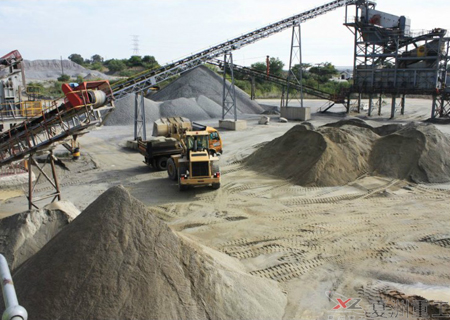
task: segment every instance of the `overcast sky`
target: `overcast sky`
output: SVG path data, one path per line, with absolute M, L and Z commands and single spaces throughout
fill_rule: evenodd
M 139 35 L 139 55 L 152 55 L 162 64 L 181 58 L 239 35 L 323 4 L 328 1 L 314 0 L 307 1 L 301 0 L 188 0 L 70 0 L 0 0 L 0 18 L 2 22 L 2 40 L 0 44 L 0 56 L 14 49 L 18 49 L 26 60 L 67 58 L 71 53 L 79 53 L 86 59 L 97 53 L 107 59 L 114 58 L 128 58 L 133 54 L 132 35 Z M 331 62 L 338 66 L 351 66 L 353 57 L 353 38 L 351 32 L 344 26 L 345 12 L 343 7 L 302 24 L 303 61 L 310 63 Z M 438 0 L 378 0 L 377 10 L 397 15 L 404 15 L 412 19 L 412 30 L 440 28 L 450 29 L 450 1 Z M 247 65 L 259 61 L 264 61 L 266 55 L 278 57 L 287 64 L 289 57 L 291 30 L 288 30 L 234 52 L 234 59 L 237 64 Z

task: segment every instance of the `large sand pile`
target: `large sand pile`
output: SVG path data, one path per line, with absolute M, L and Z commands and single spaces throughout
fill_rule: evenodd
M 197 99 L 202 96 L 204 96 L 213 101 L 221 108 L 223 93 L 223 81 L 221 77 L 204 66 L 200 66 L 183 74 L 182 76 L 152 96 L 151 99 L 158 101 L 163 101 L 181 98 L 193 98 Z M 236 86 L 236 97 L 237 109 L 242 113 L 261 113 L 265 110 L 256 102 L 251 100 L 247 94 Z
M 57 234 L 79 214 L 79 211 L 72 203 L 65 201 L 51 204 L 42 209 L 23 212 L 4 218 L 0 220 L 0 251 L 6 258 L 11 269 L 15 269 L 41 249 L 45 244 Z
M 419 125 L 412 123 L 399 130 L 394 133 L 381 138 L 376 141 L 373 147 L 370 160 L 371 169 L 374 174 L 409 180 L 415 182 L 424 182 L 437 183 L 450 181 L 450 139 L 433 125 Z
M 246 274 L 241 264 L 233 258 L 196 244 L 173 233 L 166 224 L 148 212 L 144 205 L 135 199 L 122 187 L 114 187 L 103 194 L 41 250 L 18 269 L 13 276 L 20 303 L 26 308 L 31 319 L 282 319 L 287 300 L 276 283 Z
M 331 186 L 342 185 L 354 180 L 368 171 L 369 167 L 367 160 L 371 149 L 371 145 L 377 137 L 370 129 L 353 126 L 344 126 L 340 128 L 324 127 L 314 131 L 303 125 L 296 125 L 284 135 L 270 142 L 247 158 L 246 164 L 258 171 L 282 177 L 300 185 L 310 186 L 314 185 L 321 186 Z
M 349 120 L 327 125 L 313 131 L 305 125 L 298 125 L 294 127 L 284 135 L 268 143 L 247 158 L 246 164 L 255 170 L 284 178 L 302 186 L 332 186 L 343 185 L 353 181 L 362 175 L 368 173 L 409 180 L 415 182 L 433 183 L 450 181 L 450 139 L 432 125 L 410 124 L 406 126 L 391 125 L 375 128 L 360 120 Z

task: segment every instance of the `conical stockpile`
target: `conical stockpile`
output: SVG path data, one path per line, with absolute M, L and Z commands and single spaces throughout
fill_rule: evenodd
M 179 237 L 164 223 L 149 213 L 141 202 L 135 199 L 122 187 L 114 187 L 104 193 L 42 249 L 18 269 L 13 276 L 20 303 L 28 310 L 29 319 L 227 319 L 282 319 L 286 298 L 275 282 L 246 274 L 237 260 Z

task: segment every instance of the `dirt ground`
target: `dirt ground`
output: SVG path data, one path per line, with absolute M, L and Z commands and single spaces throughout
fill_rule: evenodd
M 293 185 L 286 181 L 251 171 L 241 165 L 242 159 L 264 143 L 283 134 L 297 123 L 279 123 L 275 115 L 267 126 L 257 124 L 258 116 L 246 116 L 249 128 L 242 132 L 223 131 L 224 153 L 221 158 L 222 186 L 217 192 L 209 188 L 199 188 L 180 193 L 175 183 L 167 178 L 167 172 L 156 172 L 144 165 L 142 156 L 123 147 L 132 134 L 132 127 L 106 127 L 95 130 L 81 138 L 82 153 L 90 155 L 98 168 L 80 172 L 72 171 L 61 178 L 63 197 L 83 209 L 111 186 L 122 184 L 134 196 L 146 204 L 151 212 L 169 224 L 171 228 L 194 240 L 238 259 L 244 264 L 250 274 L 279 281 L 288 299 L 284 319 L 368 319 L 380 317 L 403 319 L 424 317 L 414 295 L 430 300 L 450 302 L 450 288 L 449 256 L 450 240 L 449 206 L 450 184 L 419 185 L 388 178 L 363 176 L 346 186 L 322 188 L 306 188 Z M 389 121 L 390 107 L 384 105 L 382 116 L 376 116 L 367 121 L 374 126 L 395 122 L 402 123 L 430 118 L 431 100 L 407 99 L 406 114 Z M 0 215 L 6 215 L 27 210 L 27 202 L 24 196 L 17 197 L 18 190 L 0 191 Z M 343 114 L 313 115 L 312 123 L 316 126 L 342 119 Z M 326 101 L 306 101 L 314 113 Z M 445 133 L 450 134 L 450 125 L 437 125 Z M 352 299 L 346 307 L 339 307 L 338 297 L 342 301 Z M 279 105 L 278 101 L 264 100 L 264 104 Z M 46 190 L 44 185 L 36 191 L 38 195 Z M 429 305 L 427 318 L 434 309 Z M 217 125 L 217 121 L 211 121 L 204 124 Z M 347 308 L 354 302 L 353 308 Z

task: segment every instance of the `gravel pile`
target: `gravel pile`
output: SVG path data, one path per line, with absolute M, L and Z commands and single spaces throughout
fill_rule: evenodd
M 37 252 L 51 239 L 75 218 L 80 212 L 72 203 L 65 201 L 61 201 L 47 205 L 42 209 L 23 212 L 4 218 L 0 220 L 0 251 L 6 258 L 11 269 L 14 270 Z
M 151 95 L 151 99 L 145 99 L 146 121 L 148 125 L 161 117 L 169 117 L 180 116 L 185 117 L 193 121 L 221 118 L 222 114 L 222 79 L 216 74 L 204 66 L 201 66 L 184 74 L 179 78 L 160 91 Z M 115 102 L 116 108 L 108 117 L 105 122 L 105 125 L 129 125 L 134 123 L 135 103 L 135 95 L 131 94 Z M 236 87 L 237 107 L 241 113 L 261 113 L 265 110 L 259 106 L 255 101 L 250 100 L 249 95 Z
M 105 125 L 115 126 L 120 125 L 129 125 L 134 124 L 135 110 L 135 94 L 130 94 L 119 100 L 115 102 L 115 109 L 109 114 L 104 122 Z M 156 120 L 160 118 L 160 103 L 144 98 L 145 117 L 148 128 L 151 128 L 151 123 Z M 139 96 L 138 99 L 142 99 Z
M 204 96 L 213 101 L 221 107 L 223 92 L 222 78 L 218 75 L 204 66 L 200 66 L 185 73 L 179 78 L 158 92 L 152 95 L 152 100 L 161 101 L 171 100 L 179 98 L 193 98 L 197 99 L 202 96 Z M 237 109 L 242 113 L 255 113 L 259 114 L 265 111 L 257 102 L 251 100 L 247 94 L 236 86 L 236 93 Z
M 391 125 L 375 128 L 360 120 L 352 119 L 320 127 L 316 130 L 304 124 L 295 126 L 284 135 L 268 143 L 256 151 L 246 159 L 246 165 L 255 170 L 281 177 L 303 186 L 331 186 L 344 185 L 353 181 L 364 174 L 368 173 L 407 180 L 419 183 L 437 183 L 450 181 L 450 138 L 445 135 L 432 125 L 421 125 L 413 123 L 405 126 Z
M 418 183 L 442 183 L 450 181 L 450 139 L 433 125 L 426 125 L 411 123 L 392 134 L 383 137 L 377 140 L 373 147 L 370 160 L 371 167 L 374 174 L 412 181 Z
M 55 60 L 24 60 L 23 64 L 25 72 L 26 80 L 55 80 L 61 76 L 61 60 L 53 59 Z M 84 78 L 88 76 L 91 80 L 96 78 L 107 79 L 112 78 L 98 71 L 90 70 L 83 67 L 69 60 L 63 60 L 62 65 L 65 74 L 75 78 L 80 75 Z
M 51 241 L 13 274 L 16 290 L 21 304 L 27 309 L 30 319 L 204 319 L 282 319 L 287 300 L 276 282 L 247 274 L 239 261 L 226 255 L 194 243 L 187 239 L 179 237 L 163 222 L 148 212 L 144 205 L 133 197 L 122 187 L 114 187 L 104 193 Z

